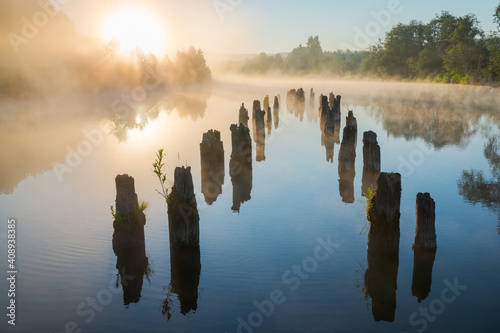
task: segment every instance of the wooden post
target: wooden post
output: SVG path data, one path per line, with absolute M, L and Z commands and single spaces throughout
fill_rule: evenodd
M 435 225 L 435 201 L 431 198 L 429 193 L 418 193 L 416 199 L 416 220 L 415 239 L 413 245 L 412 244 L 413 249 L 436 249 L 437 247 Z
M 339 191 L 344 203 L 354 203 L 354 188 L 355 168 L 357 128 L 352 125 L 344 127 L 343 138 L 340 149 L 338 162 L 339 184 Z
M 266 129 L 265 114 L 266 112 L 261 110 L 257 110 L 255 114 L 256 115 L 255 120 L 255 131 L 256 153 L 256 162 L 265 161 L 265 127 Z
M 145 252 L 144 227 L 146 221 L 144 213 L 139 208 L 137 195 L 135 192 L 134 178 L 125 174 L 116 176 L 115 181 L 117 194 L 116 195 L 116 214 L 113 223 L 114 230 L 112 243 L 115 254 L 131 255 L 136 253 Z
M 310 93 L 310 108 L 313 109 L 315 105 L 315 93 L 313 88 L 311 88 Z
M 232 211 L 239 212 L 242 203 L 251 199 L 252 179 L 252 146 L 249 129 L 243 126 L 231 125 L 230 129 L 232 134 L 232 151 L 230 163 L 230 175 L 233 188 L 233 202 Z
M 263 101 L 263 109 L 264 111 L 268 110 L 268 109 L 270 105 L 270 100 L 268 95 L 266 95 Z
M 371 200 L 367 218 L 370 223 L 370 228 L 368 238 L 368 250 L 377 253 L 399 253 L 400 226 L 399 228 L 400 212 L 401 188 L 401 175 L 398 173 L 381 173 L 377 180 L 377 185 L 375 195 Z
M 116 176 L 115 181 L 117 194 L 116 195 L 116 205 L 115 218 L 113 224 L 114 229 L 112 243 L 114 252 L 117 257 L 116 267 L 122 279 L 122 284 L 124 304 L 136 303 L 140 300 L 143 282 L 143 277 L 148 267 L 149 262 L 145 252 L 145 243 L 144 226 L 146 222 L 145 215 L 139 208 L 138 199 L 135 191 L 134 178 L 125 174 Z
M 170 246 L 176 248 L 193 248 L 199 246 L 199 217 L 191 172 L 191 167 L 176 167 L 174 174 L 174 184 L 167 200 L 168 207 Z
M 279 118 L 280 104 L 278 96 L 275 96 L 274 100 L 273 111 L 274 125 L 275 129 L 277 129 L 279 125 Z
M 244 103 L 242 103 L 242 105 L 239 111 L 239 124 L 243 124 L 244 126 L 248 127 L 248 121 L 249 119 L 248 110 L 244 107 Z
M 255 100 L 254 99 L 252 112 L 252 116 L 253 120 L 255 118 L 255 114 L 257 110 L 261 110 L 261 105 L 259 100 Z
M 202 193 L 204 194 L 205 200 L 209 205 L 216 201 L 218 195 L 222 193 L 222 186 L 224 183 L 224 177 L 225 173 L 224 166 L 224 152 L 223 143 L 220 139 L 220 132 L 215 130 L 211 130 L 203 134 L 203 139 L 200 145 L 201 165 L 201 181 Z
M 363 165 L 362 188 L 362 195 L 365 196 L 368 192 L 369 187 L 374 191 L 374 187 L 377 179 L 380 173 L 381 168 L 380 153 L 380 147 L 377 141 L 377 134 L 372 131 L 368 131 L 363 133 Z

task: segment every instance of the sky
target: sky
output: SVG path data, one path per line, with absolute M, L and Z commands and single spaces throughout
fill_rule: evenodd
M 499 0 L 462 1 L 458 0 L 374 0 L 347 1 L 325 0 L 294 1 L 275 0 L 83 0 L 50 0 L 74 21 L 77 31 L 91 37 L 102 38 L 105 24 L 116 11 L 125 6 L 132 6 L 145 9 L 157 20 L 161 21 L 163 33 L 163 52 L 170 54 L 190 46 L 202 49 L 205 53 L 218 54 L 244 54 L 264 52 L 270 53 L 287 52 L 300 44 L 305 44 L 308 37 L 318 35 L 324 50 L 351 49 L 360 50 L 376 43 L 397 23 L 407 23 L 413 19 L 426 23 L 442 11 L 448 11 L 457 17 L 472 13 L 476 15 L 483 30 L 487 32 L 497 29 L 493 21 L 494 10 L 500 4 Z

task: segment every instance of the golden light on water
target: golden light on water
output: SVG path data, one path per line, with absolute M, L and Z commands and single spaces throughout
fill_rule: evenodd
M 114 41 L 118 42 L 119 47 L 119 51 L 124 52 L 130 51 L 138 48 L 145 52 L 153 53 L 159 56 L 166 48 L 166 43 L 165 39 L 164 26 L 154 13 L 138 7 L 126 7 L 122 9 L 114 12 L 104 21 L 102 30 L 103 37 L 107 42 Z

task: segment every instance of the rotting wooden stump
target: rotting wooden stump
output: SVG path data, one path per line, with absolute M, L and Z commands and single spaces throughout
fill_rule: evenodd
M 240 106 L 239 115 L 239 124 L 243 124 L 244 126 L 248 127 L 249 116 L 248 111 L 244 106 L 244 104 L 243 102 L 241 108 Z
M 252 119 L 256 118 L 255 117 L 255 114 L 257 110 L 261 110 L 261 104 L 259 100 L 254 100 L 252 110 Z
M 416 218 L 415 239 L 412 248 L 415 249 L 430 249 L 432 250 L 437 248 L 435 225 L 435 201 L 431 198 L 429 193 L 418 193 L 416 199 Z
M 176 167 L 174 174 L 174 185 L 167 199 L 168 209 L 170 245 L 175 248 L 191 248 L 199 246 L 199 217 L 191 172 L 191 167 Z
M 275 96 L 274 98 L 273 109 L 280 109 L 280 102 L 278 96 Z
M 268 110 L 268 109 L 270 105 L 270 100 L 269 95 L 266 95 L 263 101 L 263 109 L 264 111 Z
M 310 108 L 313 109 L 315 105 L 315 95 L 314 88 L 311 88 L 310 93 Z
M 339 191 L 344 203 L 354 203 L 354 187 L 355 169 L 357 128 L 351 125 L 344 127 L 343 138 L 339 152 L 338 164 L 339 182 Z
M 206 203 L 210 205 L 217 199 L 218 195 L 222 193 L 222 186 L 224 183 L 224 152 L 223 143 L 220 139 L 220 132 L 216 130 L 211 130 L 203 134 L 203 139 L 200 145 L 201 165 L 201 180 L 202 192 L 204 195 Z
M 401 188 L 401 175 L 398 173 L 384 173 L 380 174 L 377 180 L 377 184 L 374 197 L 370 200 L 367 217 L 370 223 L 368 239 L 368 250 L 377 253 L 381 254 L 385 253 L 392 254 L 399 252 L 400 227 L 400 214 Z
M 271 107 L 268 107 L 267 112 L 267 119 L 266 123 L 267 125 L 268 133 L 269 137 L 272 133 L 273 117 L 273 113 Z
M 362 187 L 362 194 L 365 196 L 370 188 L 373 190 L 377 179 L 380 173 L 381 169 L 381 160 L 380 147 L 377 141 L 377 134 L 372 131 L 368 131 L 363 133 L 363 164 Z
M 266 112 L 261 110 L 257 110 L 255 114 L 255 131 L 256 153 L 256 160 L 259 162 L 265 160 L 265 133 L 266 125 L 265 116 Z
M 113 225 L 114 230 L 112 244 L 113 242 L 113 249 L 116 255 L 132 255 L 136 253 L 145 253 L 144 227 L 146 220 L 145 215 L 139 208 L 138 198 L 135 192 L 134 178 L 126 174 L 116 176 L 115 180 L 116 188 L 116 199 L 115 203 L 116 209 Z
M 279 123 L 280 101 L 279 103 L 278 95 L 274 97 L 273 113 L 274 125 L 275 129 L 278 129 Z
M 250 197 L 252 186 L 252 146 L 249 129 L 243 126 L 238 126 L 233 124 L 230 128 L 232 135 L 232 150 L 229 169 L 232 184 L 233 186 L 233 203 L 232 210 L 239 212 L 241 204 L 246 201 L 250 200 L 251 196 Z

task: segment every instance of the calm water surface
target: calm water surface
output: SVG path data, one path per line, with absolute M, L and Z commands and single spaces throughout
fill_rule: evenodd
M 167 96 L 152 92 L 143 103 L 115 102 L 120 94 L 53 97 L 49 99 L 2 103 L 0 157 L 1 265 L 5 276 L 7 269 L 7 218 L 17 218 L 17 254 L 16 331 L 149 332 L 499 332 L 498 312 L 500 308 L 500 148 L 500 103 L 497 91 L 488 88 L 360 82 L 237 80 L 218 81 L 208 90 L 170 92 Z M 395 262 L 367 262 L 365 198 L 361 195 L 363 160 L 362 134 L 369 129 L 377 133 L 382 157 L 382 171 L 402 173 L 400 252 Z M 200 216 L 200 270 L 173 270 L 169 245 L 166 205 L 155 189 L 159 187 L 151 166 L 157 148 L 165 148 L 168 178 L 172 180 L 175 166 L 191 165 Z M 237 122 L 241 102 L 251 111 L 252 101 L 282 95 L 279 122 L 266 131 L 265 161 L 256 162 L 255 141 L 251 176 L 232 182 L 229 172 L 231 145 L 230 125 Z M 113 231 L 110 207 L 115 201 L 115 175 L 126 173 L 134 177 L 137 195 L 150 203 L 145 230 L 147 261 L 118 263 L 111 244 Z M 353 201 L 339 191 L 338 156 L 342 134 L 332 143 L 323 142 L 318 115 L 318 95 L 331 92 L 342 95 L 342 128 L 349 108 L 357 118 L 358 128 Z M 412 248 L 415 226 L 415 199 L 417 192 L 430 192 L 436 203 L 437 253 L 415 266 Z M 219 129 L 225 152 L 225 167 L 221 195 L 201 191 L 200 144 L 204 131 Z M 287 90 L 302 87 L 306 90 L 306 111 L 291 112 L 285 103 Z M 6 303 L 7 280 L 2 278 L 0 286 L 4 307 Z M 315 107 L 309 105 L 309 88 L 316 89 Z M 185 253 L 184 259 L 196 263 L 198 256 Z M 240 189 L 251 186 L 250 199 Z M 3 314 L 2 330 L 9 328 Z

